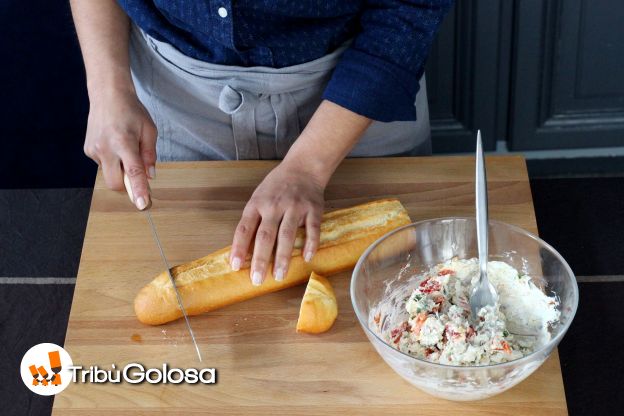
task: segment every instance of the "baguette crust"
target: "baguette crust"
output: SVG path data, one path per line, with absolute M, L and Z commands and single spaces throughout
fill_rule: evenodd
M 296 332 L 314 334 L 319 334 L 328 331 L 334 323 L 338 314 L 338 308 L 335 293 L 329 281 L 324 277 L 313 272 L 311 273 L 300 307 L 299 317 L 296 326 Z
M 197 260 L 174 267 L 171 270 L 188 315 L 195 315 L 214 310 L 238 302 L 272 292 L 305 283 L 312 272 L 326 276 L 350 269 L 355 265 L 361 255 L 374 241 L 388 232 L 411 222 L 406 210 L 397 199 L 386 199 L 325 213 L 322 218 L 319 248 L 309 264 L 304 261 L 301 250 L 305 239 L 305 231 L 299 228 L 288 273 L 282 282 L 275 281 L 272 275 L 272 264 L 269 265 L 266 279 L 261 286 L 252 286 L 249 276 L 249 261 L 238 271 L 233 271 L 229 264 L 230 247 L 224 248 Z M 135 299 L 134 306 L 137 318 L 144 324 L 159 325 L 182 317 L 173 288 L 169 280 L 168 274 L 165 270 L 151 282 L 139 291 Z

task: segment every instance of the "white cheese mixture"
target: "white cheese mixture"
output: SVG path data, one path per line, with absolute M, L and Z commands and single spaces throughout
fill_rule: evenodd
M 455 258 L 431 268 L 428 272 L 416 277 L 417 286 L 405 303 L 408 319 L 383 331 L 382 327 L 385 320 L 378 311 L 373 316 L 373 321 L 381 335 L 388 344 L 408 354 L 434 362 L 449 365 L 485 365 L 505 362 L 517 359 L 532 352 L 550 338 L 548 327 L 559 320 L 558 300 L 554 297 L 549 297 L 533 283 L 530 277 L 522 274 L 504 262 L 494 261 L 488 262 L 488 277 L 500 296 L 497 305 L 480 309 L 476 323 L 471 320 L 469 298 L 472 287 L 478 281 L 479 269 L 477 259 L 461 260 Z

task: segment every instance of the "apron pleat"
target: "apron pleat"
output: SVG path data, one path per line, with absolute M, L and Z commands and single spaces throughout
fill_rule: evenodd
M 285 93 L 270 96 L 270 103 L 275 115 L 275 131 L 274 135 L 275 151 L 280 158 L 284 157 L 292 144 L 301 132 L 299 122 L 299 116 L 296 103 L 290 93 Z

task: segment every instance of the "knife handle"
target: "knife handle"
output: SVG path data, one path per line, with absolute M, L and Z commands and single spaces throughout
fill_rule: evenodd
M 132 189 L 131 185 L 130 180 L 126 173 L 124 171 L 123 176 L 123 180 L 125 188 L 129 198 L 132 203 L 132 204 L 136 206 L 135 200 Z M 148 210 L 150 209 L 152 204 L 151 195 L 151 189 L 149 186 L 149 182 L 148 184 L 148 188 L 149 194 L 147 204 L 145 208 L 143 208 L 143 212 L 144 210 Z

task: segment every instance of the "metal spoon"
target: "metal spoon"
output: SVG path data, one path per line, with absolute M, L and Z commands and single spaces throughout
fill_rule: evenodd
M 488 209 L 487 186 L 486 172 L 484 160 L 481 136 L 479 129 L 477 134 L 476 157 L 476 217 L 477 239 L 480 273 L 478 282 L 472 290 L 470 298 L 470 303 L 472 319 L 476 321 L 478 317 L 478 312 L 484 307 L 494 305 L 498 299 L 496 291 L 487 276 L 488 250 Z

